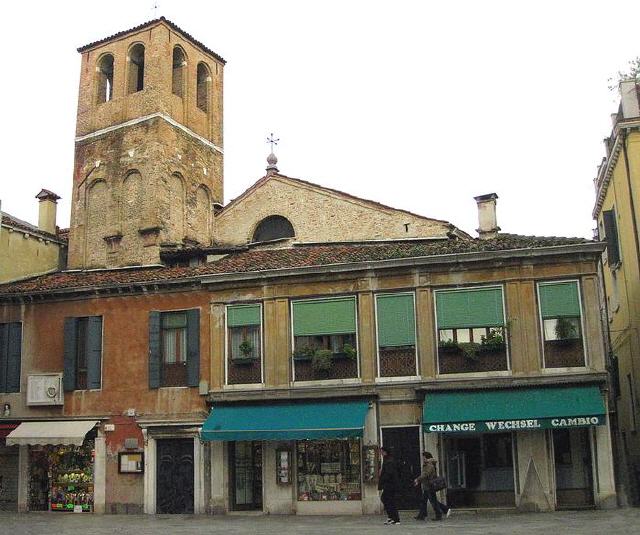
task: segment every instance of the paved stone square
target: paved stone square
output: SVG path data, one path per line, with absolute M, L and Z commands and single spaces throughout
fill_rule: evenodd
M 130 534 L 141 535 L 170 534 L 174 535 L 219 534 L 232 535 L 243 534 L 280 535 L 284 534 L 313 535 L 372 534 L 393 532 L 408 533 L 428 532 L 442 534 L 488 535 L 493 534 L 537 534 L 554 535 L 625 534 L 640 533 L 640 509 L 622 509 L 613 511 L 578 511 L 529 514 L 507 513 L 480 513 L 454 512 L 450 518 L 441 522 L 418 522 L 413 519 L 413 514 L 403 513 L 401 525 L 391 526 L 382 525 L 384 518 L 380 516 L 349 517 L 341 516 L 306 517 L 249 515 L 205 516 L 159 515 L 155 516 L 135 515 L 82 515 L 47 513 L 12 514 L 0 513 L 0 534 L 25 535 L 51 535 L 55 534 L 76 535 Z

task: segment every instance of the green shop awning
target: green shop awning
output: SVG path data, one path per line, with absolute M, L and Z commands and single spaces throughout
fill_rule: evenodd
M 279 402 L 245 405 L 214 405 L 209 416 L 202 427 L 201 436 L 203 440 L 234 441 L 265 440 L 293 440 L 362 437 L 369 401 L 348 401 L 339 402 Z
M 423 427 L 425 432 L 463 433 L 482 432 L 504 432 L 522 430 L 551 429 L 603 425 L 605 421 L 605 406 L 598 386 L 587 385 L 566 387 L 535 387 L 465 391 L 430 392 L 426 394 L 423 409 Z

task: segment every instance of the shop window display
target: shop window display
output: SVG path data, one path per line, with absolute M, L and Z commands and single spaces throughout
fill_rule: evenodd
M 94 490 L 93 474 L 94 440 L 86 440 L 82 446 L 67 445 L 63 446 L 46 446 L 39 449 L 32 449 L 30 453 L 30 466 L 29 507 L 30 511 L 47 510 L 69 512 L 79 511 L 86 512 L 93 512 Z
M 298 501 L 334 501 L 361 500 L 361 474 L 360 443 L 359 439 L 345 439 L 341 440 L 328 440 L 298 441 L 297 446 L 297 467 Z

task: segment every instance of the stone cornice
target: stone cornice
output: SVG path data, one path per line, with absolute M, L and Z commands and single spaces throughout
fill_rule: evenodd
M 162 119 L 173 126 L 181 130 L 190 136 L 223 155 L 223 149 L 183 125 L 179 123 L 169 116 L 161 112 L 156 113 L 137 118 L 104 128 L 98 130 L 82 136 L 77 136 L 74 143 L 80 143 L 120 129 L 128 127 L 158 118 Z

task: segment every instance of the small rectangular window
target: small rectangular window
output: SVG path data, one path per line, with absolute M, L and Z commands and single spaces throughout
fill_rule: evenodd
M 438 369 L 440 374 L 500 371 L 507 371 L 509 367 L 506 338 L 506 329 L 504 315 L 503 291 L 501 287 L 483 287 L 454 290 L 444 290 L 435 292 L 436 310 L 438 333 Z
M 356 297 L 340 297 L 338 298 L 310 299 L 292 302 L 292 327 L 294 338 L 293 356 L 294 364 L 294 380 L 299 381 L 330 379 L 357 378 L 359 374 L 356 335 Z
M 584 356 L 580 295 L 577 281 L 562 281 L 560 282 L 539 283 L 538 287 L 544 346 L 544 368 L 581 367 L 585 365 Z
M 66 391 L 93 389 L 100 389 L 102 385 L 101 371 L 102 363 L 102 316 L 90 316 L 88 317 L 77 317 L 65 318 L 64 331 L 64 387 Z
M 227 305 L 227 384 L 253 384 L 262 382 L 262 345 L 261 341 L 262 335 L 262 319 L 261 306 L 257 304 L 248 304 L 244 305 Z
M 186 386 L 187 368 L 187 317 L 185 312 L 167 312 L 161 314 L 161 337 L 162 369 L 161 373 L 162 381 L 162 386 Z
M 414 293 L 397 293 L 395 294 L 382 294 L 376 295 L 376 313 L 379 371 L 379 377 L 400 377 L 413 376 L 417 375 L 416 350 L 416 327 Z

